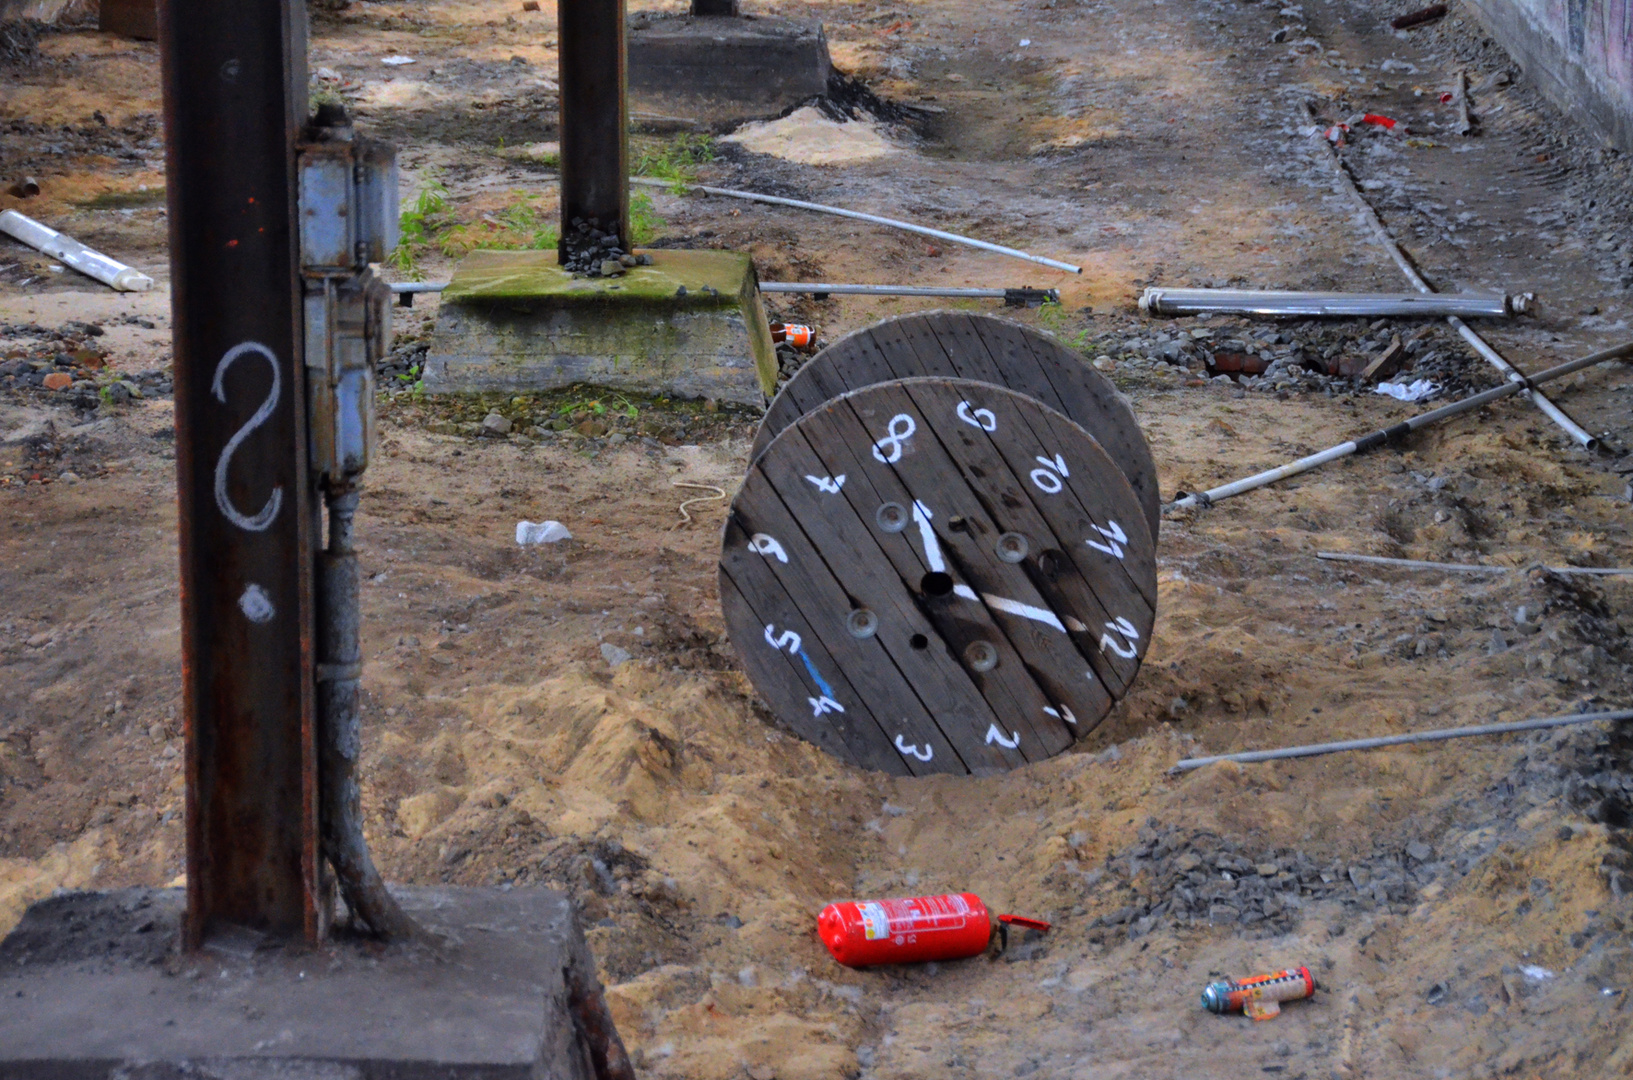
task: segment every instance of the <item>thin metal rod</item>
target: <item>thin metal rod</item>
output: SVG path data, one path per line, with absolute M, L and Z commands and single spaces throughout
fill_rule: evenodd
M 1485 566 L 1473 564 L 1446 563 L 1332 552 L 1317 552 L 1316 557 L 1322 560 L 1367 563 L 1410 569 L 1435 570 L 1452 572 L 1485 573 L 1509 573 L 1531 569 L 1502 566 Z M 1566 575 L 1633 576 L 1633 568 L 1591 568 L 1542 566 L 1541 569 L 1551 573 Z
M 760 282 L 759 287 L 762 293 L 856 295 L 890 295 L 963 298 L 1026 299 L 1059 303 L 1059 292 L 1053 289 L 956 287 L 861 284 Z M 410 295 L 446 291 L 449 281 L 390 283 L 393 294 Z
M 1446 563 L 1332 552 L 1317 552 L 1316 557 L 1320 560 L 1365 563 L 1405 568 L 1454 572 L 1479 573 L 1509 573 L 1511 568 L 1503 566 L 1485 566 L 1473 564 Z
M 911 286 L 858 284 L 761 282 L 761 292 L 780 293 L 855 295 L 892 295 L 979 298 L 1003 298 L 1008 290 L 1002 288 Z
M 1633 709 L 1593 713 L 1576 714 L 1514 722 L 1435 730 L 1391 736 L 1304 745 L 1271 750 L 1245 752 L 1181 760 L 1169 772 L 1182 772 L 1225 761 L 1248 763 L 1303 757 L 1408 744 L 1545 729 L 1607 720 L 1616 721 L 1633 719 Z
M 1150 315 L 1177 316 L 1232 313 L 1272 316 L 1339 317 L 1383 316 L 1414 317 L 1462 316 L 1500 319 L 1525 310 L 1531 298 L 1527 295 L 1395 294 L 1148 287 L 1139 300 L 1140 309 Z
M 1434 290 L 1421 275 L 1406 256 L 1369 202 L 1364 197 L 1345 163 L 1331 144 L 1324 139 L 1323 143 L 1345 190 L 1369 222 L 1380 245 L 1387 251 L 1406 277 L 1420 293 L 1433 294 Z M 1599 441 L 1578 425 L 1541 393 L 1527 389 L 1522 392 L 1539 409 L 1581 446 L 1591 450 L 1597 448 Z M 1446 320 L 1479 355 L 1505 375 L 1513 383 L 1526 378 L 1454 314 Z
M 1080 266 L 1028 253 L 1020 250 L 902 221 L 826 205 L 758 193 L 700 185 L 689 185 L 686 189 L 711 195 L 785 206 L 853 219 L 894 228 L 990 252 L 1004 255 L 1076 274 L 1083 273 Z M 632 177 L 631 183 L 670 188 L 676 186 L 668 181 Z
M 1178 493 L 1168 509 L 1180 509 L 1203 506 L 1303 473 L 1335 460 L 1372 449 L 1417 430 L 1549 381 L 1561 378 L 1597 364 L 1633 355 L 1633 342 L 1628 342 L 1557 366 L 1540 373 L 1471 396 L 1352 441 L 1346 442 L 1282 466 L 1200 493 Z

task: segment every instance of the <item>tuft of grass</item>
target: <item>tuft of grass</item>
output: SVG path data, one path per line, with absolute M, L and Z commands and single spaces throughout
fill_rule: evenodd
M 1038 322 L 1047 329 L 1054 331 L 1059 331 L 1065 327 L 1068 321 L 1068 315 L 1064 306 L 1057 302 L 1044 302 L 1037 310 Z
M 636 155 L 631 174 L 669 181 L 678 191 L 695 182 L 697 166 L 713 161 L 716 157 L 715 143 L 712 134 L 683 134 L 667 143 L 649 147 Z
M 630 232 L 629 245 L 633 247 L 646 245 L 656 239 L 667 226 L 668 222 L 656 213 L 650 194 L 644 191 L 636 191 L 631 194 L 630 209 Z
M 387 259 L 387 263 L 414 281 L 423 280 L 423 273 L 418 264 L 418 254 L 435 241 L 438 235 L 453 224 L 448 199 L 448 188 L 433 177 L 420 192 L 411 206 L 401 213 L 399 225 L 400 238 L 397 246 Z

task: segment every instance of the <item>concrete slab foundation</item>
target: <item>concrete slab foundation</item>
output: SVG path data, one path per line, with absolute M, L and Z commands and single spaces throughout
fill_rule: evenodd
M 716 122 L 734 122 L 779 114 L 825 91 L 831 64 L 823 27 L 818 20 L 746 17 L 703 17 L 658 13 L 640 13 L 630 19 L 627 43 L 629 89 L 641 108 Z
M 393 889 L 406 911 L 441 939 L 432 946 L 384 946 L 363 942 L 337 942 L 315 950 L 268 947 L 250 930 L 217 934 L 202 953 L 181 954 L 176 947 L 184 900 L 181 890 L 130 889 L 104 893 L 68 893 L 36 903 L 0 946 L 0 1077 L 4 1080 L 147 1080 L 284 1077 L 308 1080 L 440 1078 L 606 1080 L 628 1064 L 613 1032 L 614 1067 L 607 1066 L 608 1017 L 590 955 L 564 896 L 544 889 Z
M 659 250 L 648 252 L 654 262 L 613 278 L 577 278 L 559 268 L 554 251 L 475 251 L 458 267 L 445 291 L 423 375 L 427 392 L 538 391 L 583 384 L 681 399 L 709 398 L 762 407 L 776 385 L 775 351 L 749 256 L 736 252 Z

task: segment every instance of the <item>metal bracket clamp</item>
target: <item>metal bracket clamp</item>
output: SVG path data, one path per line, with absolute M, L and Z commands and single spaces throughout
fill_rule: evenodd
M 339 485 L 360 475 L 367 467 L 376 438 L 375 400 L 376 368 L 390 347 L 391 287 L 367 270 L 346 279 L 329 278 L 308 282 L 304 302 L 311 467 L 322 482 Z
M 343 109 L 324 105 L 300 145 L 297 168 L 299 181 L 300 269 L 305 286 L 304 307 L 311 467 L 322 484 L 343 488 L 366 469 L 375 441 L 375 369 L 390 347 L 392 289 L 373 274 L 369 264 L 383 261 L 397 244 L 399 214 L 395 150 L 389 145 L 357 136 Z

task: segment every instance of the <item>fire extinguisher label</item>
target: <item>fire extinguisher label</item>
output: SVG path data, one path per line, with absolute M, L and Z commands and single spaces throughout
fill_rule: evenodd
M 890 933 L 890 920 L 883 906 L 877 902 L 870 902 L 858 905 L 864 929 L 865 939 L 870 941 L 886 938 Z
M 890 900 L 862 905 L 869 940 L 895 935 L 914 935 L 928 932 L 961 930 L 966 926 L 970 909 L 968 904 L 960 894 Z M 878 911 L 879 930 L 875 933 L 873 919 L 868 911 L 869 907 Z

